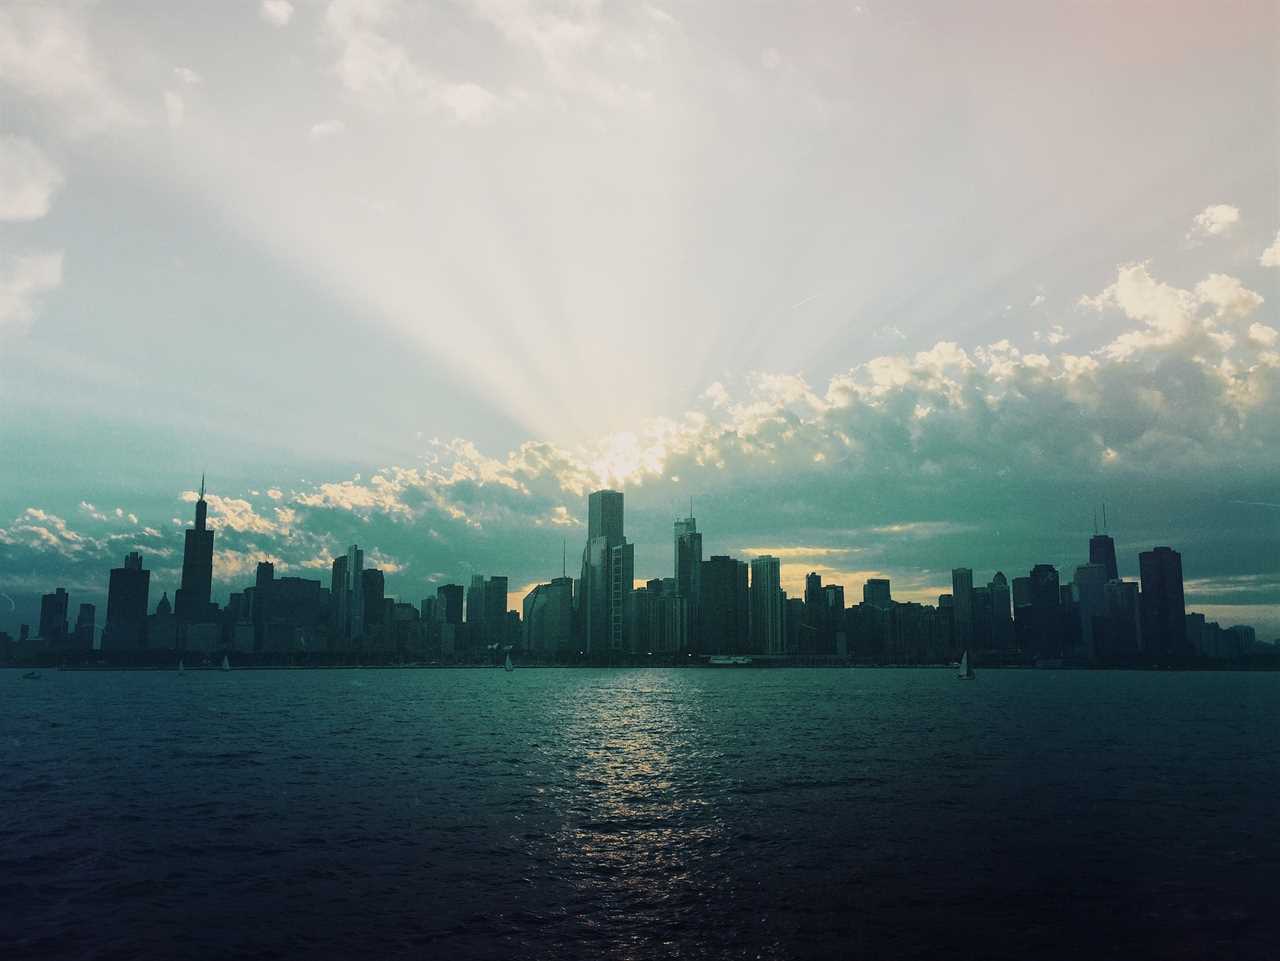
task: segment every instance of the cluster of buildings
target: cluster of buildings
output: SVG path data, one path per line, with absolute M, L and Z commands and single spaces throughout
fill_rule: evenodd
M 867 579 L 860 604 L 847 605 L 843 585 L 824 583 L 817 572 L 806 575 L 803 597 L 789 597 L 782 587 L 780 558 L 764 554 L 747 561 L 724 555 L 703 556 L 703 542 L 693 514 L 674 523 L 672 575 L 636 585 L 633 546 L 624 535 L 624 494 L 604 489 L 589 494 L 587 536 L 577 579 L 566 572 L 530 590 L 519 612 L 508 609 L 508 577 L 475 575 L 467 585 L 445 584 L 415 606 L 387 596 L 383 571 L 364 565 L 364 552 L 355 544 L 332 562 L 330 582 L 276 575 L 273 563 L 258 563 L 255 580 L 221 607 L 212 600 L 214 532 L 208 525 L 203 479 L 192 526 L 185 534 L 181 581 L 171 603 L 166 592 L 150 609 L 150 574 L 136 551 L 110 572 L 106 615 L 100 645 L 95 647 L 96 609 L 82 603 L 71 627 L 69 596 L 64 588 L 43 596 L 37 636 L 24 626 L 18 640 L 0 632 L 0 656 L 12 660 L 31 654 L 88 655 L 127 661 L 175 653 L 310 654 L 351 655 L 370 660 L 482 660 L 509 649 L 545 660 L 732 655 L 799 660 L 849 659 L 900 664 L 952 661 L 963 651 L 1007 661 L 1112 663 L 1196 657 L 1233 658 L 1248 654 L 1257 641 L 1250 626 L 1223 627 L 1185 609 L 1181 555 L 1166 546 L 1139 554 L 1139 582 L 1119 578 L 1114 539 L 1100 532 L 1089 540 L 1088 557 L 1065 583 L 1055 566 L 1040 563 L 1011 581 L 1000 571 L 985 585 L 976 585 L 970 568 L 952 570 L 952 590 L 931 605 L 893 600 L 889 579 Z

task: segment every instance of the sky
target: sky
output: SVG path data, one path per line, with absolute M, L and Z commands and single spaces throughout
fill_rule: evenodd
M 229 0 L 215 4 L 0 0 L 0 630 L 34 618 L 40 592 L 66 585 L 73 600 L 104 604 L 107 571 L 135 548 L 145 555 L 155 597 L 174 590 L 200 472 L 208 471 L 217 597 L 248 584 L 260 559 L 282 574 L 327 578 L 330 559 L 355 541 L 387 572 L 388 591 L 412 602 L 475 573 L 509 575 L 513 602 L 582 551 L 586 493 L 604 485 L 624 490 L 638 577 L 671 575 L 671 521 L 693 501 L 707 554 L 779 554 L 792 592 L 813 569 L 857 600 L 866 577 L 890 576 L 896 598 L 935 602 L 957 565 L 974 568 L 976 583 L 1053 562 L 1069 581 L 1104 501 L 1124 576 L 1136 577 L 1138 552 L 1163 543 L 1181 550 L 1190 608 L 1280 638 L 1280 24 L 1272 2 L 679 2 L 608 4 L 594 0 Z

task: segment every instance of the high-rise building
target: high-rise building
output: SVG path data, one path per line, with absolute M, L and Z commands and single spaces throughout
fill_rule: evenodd
M 750 582 L 749 591 L 751 652 L 762 654 L 783 654 L 786 649 L 786 638 L 784 632 L 784 596 L 780 583 L 780 559 L 774 556 L 762 555 L 752 559 L 750 563 Z
M 93 646 L 96 623 L 96 606 L 91 603 L 80 603 L 74 633 L 75 648 L 82 650 L 91 650 Z
M 483 574 L 473 574 L 466 591 L 465 616 L 466 623 L 473 626 L 478 638 L 484 616 L 485 578 Z
M 349 546 L 346 555 L 333 559 L 330 594 L 334 645 L 340 649 L 350 642 L 362 638 L 365 632 L 365 608 L 363 592 L 363 552 L 356 544 Z
M 1184 587 L 1180 553 L 1168 547 L 1156 547 L 1152 551 L 1142 552 L 1139 557 L 1141 588 L 1140 600 L 1141 626 L 1146 653 L 1159 656 L 1190 654 L 1186 639 Z
M 59 587 L 52 593 L 42 595 L 39 625 L 39 636 L 46 644 L 59 645 L 65 643 L 68 633 L 69 594 L 64 588 Z
M 1009 585 L 1005 575 L 998 570 L 988 585 L 992 612 L 991 625 L 991 646 L 997 650 L 1011 650 L 1014 645 L 1013 621 L 1011 615 L 1011 598 Z
M 1104 534 L 1094 534 L 1089 540 L 1089 563 L 1102 566 L 1108 581 L 1119 579 L 1115 543 L 1111 536 Z
M 484 645 L 502 644 L 505 638 L 506 618 L 508 611 L 508 576 L 490 576 L 484 582 L 484 600 L 482 638 Z
M 573 644 L 573 606 L 572 602 L 573 580 L 567 577 L 559 577 L 549 583 L 536 585 L 523 600 L 523 646 L 529 652 L 550 655 L 569 651 Z
M 132 551 L 126 556 L 123 567 L 110 570 L 106 618 L 101 646 L 104 651 L 137 649 L 145 646 L 150 572 L 144 569 L 141 554 Z
M 826 621 L 827 603 L 824 595 L 821 575 L 816 572 L 808 572 L 805 579 L 804 605 L 799 637 L 799 653 L 806 654 L 827 653 Z
M 701 597 L 698 609 L 701 613 L 700 624 L 699 650 L 708 653 L 741 654 L 750 651 L 749 642 L 748 569 L 746 564 L 730 556 L 714 556 L 701 563 Z
M 624 501 L 622 492 L 610 490 L 600 490 L 591 493 L 588 498 L 588 542 L 603 537 L 612 545 L 624 541 Z
M 703 557 L 702 536 L 696 529 L 696 522 L 691 509 L 690 517 L 675 520 L 673 530 L 674 576 L 677 594 L 687 599 L 690 619 L 689 632 L 692 648 L 702 649 L 701 599 L 702 595 L 701 581 Z
M 1142 648 L 1142 634 L 1140 620 L 1139 588 L 1137 583 L 1118 580 L 1109 580 L 1104 587 L 1104 599 L 1106 611 L 1102 638 L 1098 638 L 1095 625 L 1095 646 L 1099 657 L 1116 659 L 1133 658 Z
M 633 620 L 631 607 L 634 571 L 634 547 L 625 540 L 623 524 L 623 494 L 617 491 L 603 490 L 590 493 L 588 503 L 588 541 L 583 553 L 578 610 L 583 649 L 588 652 L 625 651 L 629 645 L 627 633 Z
M 892 605 L 890 579 L 870 578 L 864 582 L 863 595 L 863 603 L 882 610 L 888 610 Z
M 174 609 L 175 617 L 180 624 L 205 623 L 213 620 L 215 616 L 211 603 L 211 592 L 214 539 L 214 531 L 207 526 L 207 504 L 205 498 L 205 481 L 202 475 L 200 491 L 195 507 L 195 526 L 186 530 L 180 588 L 175 592 Z
M 952 581 L 954 644 L 961 650 L 968 648 L 974 641 L 973 573 L 969 568 L 954 568 L 952 572 Z
M 452 584 L 446 584 L 437 588 L 435 613 L 437 620 L 441 623 L 446 624 L 459 625 L 463 623 L 464 592 L 462 585 Z
M 1078 566 L 1075 571 L 1072 584 L 1072 597 L 1079 615 L 1082 650 L 1080 654 L 1091 660 L 1098 656 L 1097 635 L 1105 632 L 1105 627 L 1102 623 L 1105 618 L 1107 609 L 1106 596 L 1106 585 L 1110 579 L 1104 564 L 1091 562 L 1090 564 Z
M 376 568 L 362 569 L 360 580 L 361 591 L 364 608 L 364 632 L 367 636 L 383 630 L 386 622 L 386 611 L 385 578 L 383 572 Z
M 1052 565 L 1038 564 L 1032 568 L 1029 578 L 1030 600 L 1029 647 L 1023 648 L 1037 657 L 1053 659 L 1063 657 L 1063 620 L 1061 587 L 1057 570 Z

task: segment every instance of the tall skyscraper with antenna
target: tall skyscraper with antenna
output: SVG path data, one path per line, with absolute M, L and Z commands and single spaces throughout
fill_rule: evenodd
M 1095 533 L 1089 540 L 1089 563 L 1102 566 L 1106 573 L 1106 580 L 1110 581 L 1119 579 L 1115 545 L 1114 541 L 1106 531 L 1106 508 L 1103 504 L 1103 523 L 1102 532 L 1098 533 L 1097 515 L 1095 511 L 1094 519 Z
M 205 477 L 202 473 L 200 489 L 195 508 L 195 526 L 185 532 L 184 552 L 180 586 L 175 594 L 174 615 L 179 624 L 201 623 L 212 619 L 211 590 L 214 531 L 207 526 L 207 503 L 205 499 Z

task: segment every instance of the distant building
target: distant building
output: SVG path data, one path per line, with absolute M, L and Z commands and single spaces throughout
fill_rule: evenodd
M 330 600 L 333 645 L 339 649 L 346 648 L 350 643 L 363 637 L 365 632 L 365 608 L 363 592 L 363 552 L 356 544 L 349 546 L 346 555 L 333 559 Z
M 973 644 L 974 638 L 973 575 L 970 568 L 954 568 L 952 572 L 953 621 L 954 639 L 955 645 L 962 650 Z
M 65 644 L 68 633 L 69 596 L 66 590 L 60 587 L 52 593 L 42 595 L 39 625 L 39 636 L 46 645 L 60 646 Z
M 784 631 L 784 594 L 780 584 L 780 559 L 771 555 L 762 555 L 751 559 L 750 567 L 749 604 L 750 608 L 750 648 L 752 652 L 763 654 L 783 654 L 786 649 L 786 637 Z
M 205 498 L 205 483 L 202 475 L 200 492 L 195 507 L 195 526 L 186 530 L 180 588 L 175 592 L 174 609 L 175 616 L 180 624 L 204 623 L 216 620 L 216 612 L 212 609 L 211 598 L 212 570 L 214 543 L 214 531 L 207 526 L 207 504 Z
M 80 603 L 74 633 L 74 645 L 76 649 L 83 651 L 93 650 L 96 624 L 96 606 L 91 603 Z
M 869 578 L 864 582 L 863 593 L 863 603 L 887 611 L 892 605 L 890 579 Z
M 688 629 L 692 642 L 692 647 L 697 648 L 703 644 L 701 618 L 702 591 L 701 582 L 703 559 L 702 535 L 697 532 L 696 521 L 691 512 L 690 517 L 674 521 L 673 534 L 674 577 L 677 594 L 687 599 L 690 622 Z
M 435 609 L 436 619 L 443 624 L 459 625 L 463 624 L 464 590 L 463 585 L 447 584 L 437 588 Z
M 1155 656 L 1184 655 L 1191 652 L 1186 639 L 1185 604 L 1181 555 L 1168 547 L 1157 547 L 1150 551 L 1140 553 L 1139 560 L 1141 587 L 1140 599 L 1142 632 L 1147 654 Z
M 1072 584 L 1072 597 L 1078 609 L 1083 656 L 1092 660 L 1098 656 L 1097 635 L 1106 631 L 1104 622 L 1107 611 L 1106 586 L 1110 579 L 1104 564 L 1092 563 L 1078 566 L 1075 571 Z
M 1002 572 L 997 571 L 988 585 L 992 612 L 991 631 L 991 645 L 994 650 L 1007 651 L 1013 649 L 1015 641 L 1011 608 L 1011 596 L 1008 580 Z
M 570 651 L 573 645 L 573 579 L 566 577 L 555 578 L 549 583 L 536 585 L 523 599 L 523 648 L 532 653 L 552 655 Z
M 701 562 L 701 574 L 699 580 L 701 592 L 698 649 L 707 653 L 741 654 L 750 651 L 749 616 L 749 588 L 747 564 L 729 556 L 718 555 Z
M 1119 580 L 1115 543 L 1112 537 L 1104 533 L 1092 535 L 1089 542 L 1089 563 L 1102 566 L 1108 581 Z
M 601 490 L 590 494 L 588 500 L 588 539 L 583 555 L 580 597 L 578 608 L 583 650 L 592 653 L 611 651 L 621 652 L 629 649 L 628 631 L 635 618 L 632 610 L 634 573 L 634 546 L 626 542 L 623 530 L 623 494 L 617 491 Z
M 151 572 L 142 568 L 142 555 L 135 550 L 124 557 L 124 567 L 111 568 L 111 574 L 106 591 L 106 623 L 102 631 L 102 651 L 136 650 L 146 645 L 147 607 L 147 596 L 151 588 Z

